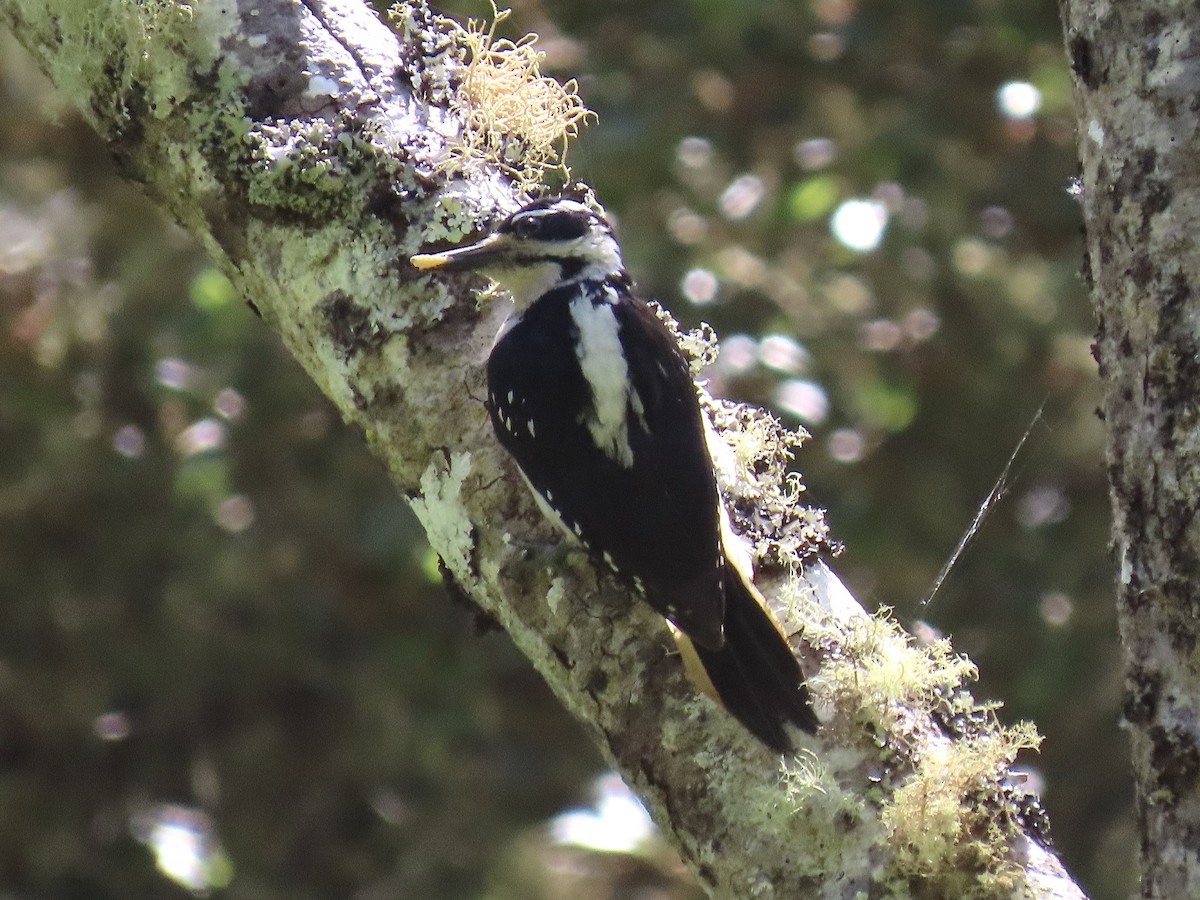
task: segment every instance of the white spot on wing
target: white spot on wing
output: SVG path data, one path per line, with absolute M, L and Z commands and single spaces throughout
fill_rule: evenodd
M 612 305 L 608 303 L 593 304 L 590 297 L 584 296 L 571 302 L 570 313 L 579 333 L 576 351 L 581 368 L 592 394 L 592 405 L 582 418 L 598 448 L 625 468 L 633 465 L 633 452 L 629 442 L 627 410 L 632 404 L 640 415 L 643 407 L 629 380 L 628 366 L 619 337 L 619 325 Z

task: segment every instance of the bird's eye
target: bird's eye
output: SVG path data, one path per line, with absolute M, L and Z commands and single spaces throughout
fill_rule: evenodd
M 528 239 L 534 239 L 538 237 L 541 230 L 539 220 L 533 217 L 527 216 L 523 216 L 517 218 L 512 221 L 512 228 L 515 235 L 521 238 Z

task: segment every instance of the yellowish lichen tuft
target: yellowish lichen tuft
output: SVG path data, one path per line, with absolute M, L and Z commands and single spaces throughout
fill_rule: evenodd
M 943 741 L 923 753 L 911 778 L 894 792 L 881 817 L 894 853 L 894 870 L 901 879 L 922 884 L 923 895 L 974 898 L 1009 897 L 1022 884 L 1023 870 L 1011 856 L 1011 841 L 1018 830 L 1018 814 L 1011 797 L 1002 788 L 1005 773 L 1020 751 L 1037 748 L 1041 739 L 1029 723 L 1010 728 L 997 727 L 968 741 Z
M 857 735 L 865 725 L 877 742 L 878 763 L 874 767 L 882 818 L 892 850 L 891 881 L 909 886 L 920 884 L 919 896 L 977 898 L 1008 896 L 1021 884 L 1021 869 L 1011 856 L 1012 842 L 1022 830 L 1021 790 L 1005 778 L 1019 751 L 1038 748 L 1040 738 L 1030 723 L 1004 727 L 997 719 L 994 705 L 976 702 L 963 685 L 977 676 L 974 664 L 942 638 L 917 644 L 884 610 L 873 616 L 861 616 L 842 621 L 829 617 L 805 630 L 805 640 L 821 651 L 824 664 L 812 680 L 813 691 L 843 711 L 831 727 L 846 728 Z M 896 743 L 897 735 L 909 734 L 918 723 L 910 719 L 917 710 L 930 710 L 943 734 L 914 744 Z
M 808 748 L 801 748 L 796 754 L 790 757 L 783 757 L 780 764 L 780 777 L 786 791 L 789 802 L 794 810 L 810 807 L 815 800 L 841 792 L 822 758 Z
M 819 676 L 820 688 L 856 720 L 870 725 L 880 733 L 889 733 L 908 709 L 939 705 L 947 718 L 970 712 L 958 707 L 964 683 L 976 678 L 976 667 L 966 656 L 954 653 L 948 639 L 938 639 L 918 646 L 884 608 L 871 616 L 862 616 L 842 621 L 829 620 L 824 628 L 814 627 L 805 635 L 811 644 L 824 646 L 827 651 Z
M 497 9 L 494 4 L 491 24 L 470 19 L 466 27 L 460 27 L 461 40 L 467 49 L 468 61 L 450 105 L 462 116 L 462 133 L 450 143 L 450 157 L 445 164 L 448 170 L 470 170 L 472 166 L 497 165 L 512 177 L 522 191 L 529 192 L 543 184 L 550 173 L 557 173 L 565 184 L 571 177 L 565 160 L 569 142 L 594 113 L 587 109 L 578 95 L 574 79 L 563 84 L 539 71 L 545 54 L 536 47 L 538 36 L 530 33 L 516 41 L 495 37 L 496 28 L 512 11 Z

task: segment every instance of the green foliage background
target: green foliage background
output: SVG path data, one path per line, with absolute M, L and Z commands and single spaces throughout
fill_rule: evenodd
M 168 897 L 186 893 L 160 876 L 129 823 L 158 802 L 182 802 L 210 813 L 234 868 L 229 898 L 504 896 L 496 860 L 532 852 L 517 834 L 579 798 L 599 759 L 502 636 L 477 636 L 470 612 L 447 599 L 416 525 L 376 464 L 207 260 L 114 171 L 99 143 L 7 37 L 0 49 L 0 336 L 0 890 L 13 897 Z M 578 78 L 584 98 L 601 116 L 572 149 L 572 164 L 617 217 L 634 277 L 689 325 L 709 320 L 724 337 L 781 335 L 794 342 L 791 367 L 717 368 L 715 388 L 798 417 L 777 402 L 798 379 L 823 393 L 829 408 L 797 463 L 847 549 L 836 565 L 865 604 L 888 604 L 913 627 L 945 630 L 981 667 L 980 695 L 1004 701 L 1006 717 L 1036 720 L 1047 743 L 1027 764 L 1043 788 L 1060 850 L 1095 897 L 1127 895 L 1135 846 L 1118 705 L 1120 684 L 1090 313 L 1079 277 L 1080 216 L 1067 188 L 1076 166 L 1069 87 L 1053 5 L 1025 0 L 859 4 L 853 0 L 671 0 L 655 3 L 515 2 L 510 36 L 538 30 L 553 73 Z M 844 199 L 876 196 L 893 209 L 881 249 L 857 255 L 830 238 L 829 216 Z M 918 606 L 1043 400 L 1009 488 L 929 609 Z M 1011 79 L 1035 84 L 1044 104 L 1031 121 L 1007 120 L 997 109 L 996 90 Z M 680 284 L 696 268 L 720 285 L 711 305 L 691 305 Z M 826 165 L 806 168 L 796 146 L 819 138 L 836 152 Z M 738 178 L 757 199 L 743 215 L 726 191 Z M 449 10 L 480 18 L 480 3 Z

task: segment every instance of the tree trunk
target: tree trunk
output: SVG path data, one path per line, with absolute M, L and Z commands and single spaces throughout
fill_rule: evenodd
M 1075 79 L 1089 276 L 1098 325 L 1095 349 L 1105 390 L 1103 413 L 1107 426 L 1120 630 L 1126 661 L 1125 715 L 1132 737 L 1141 851 L 1143 897 L 1174 898 L 1200 896 L 1200 519 L 1200 305 L 1196 287 L 1200 282 L 1200 142 L 1197 137 L 1200 120 L 1200 9 L 1194 2 L 1061 0 L 1067 47 Z
M 462 34 L 418 4 L 402 11 L 394 34 L 359 0 L 280 0 L 195 4 L 0 0 L 0 13 L 58 86 L 78 103 L 127 171 L 206 246 L 246 298 L 370 445 L 412 504 L 451 580 L 503 626 L 638 794 L 714 897 L 997 896 L 1082 897 L 1045 845 L 1038 808 L 1008 768 L 1028 733 L 1003 729 L 961 686 L 974 670 L 943 643 L 917 648 L 888 619 L 865 615 L 822 561 L 777 548 L 801 543 L 795 535 L 767 534 L 777 564 L 762 584 L 803 652 L 824 726 L 793 759 L 775 758 L 687 684 L 658 619 L 579 555 L 547 555 L 556 539 L 493 437 L 481 402 L 484 359 L 508 307 L 497 299 L 477 300 L 481 281 L 430 280 L 407 265 L 408 256 L 427 245 L 457 241 L 517 200 L 504 166 L 477 159 L 448 168 L 462 116 L 446 111 L 465 74 Z M 744 465 L 724 486 L 730 493 L 779 492 Z

